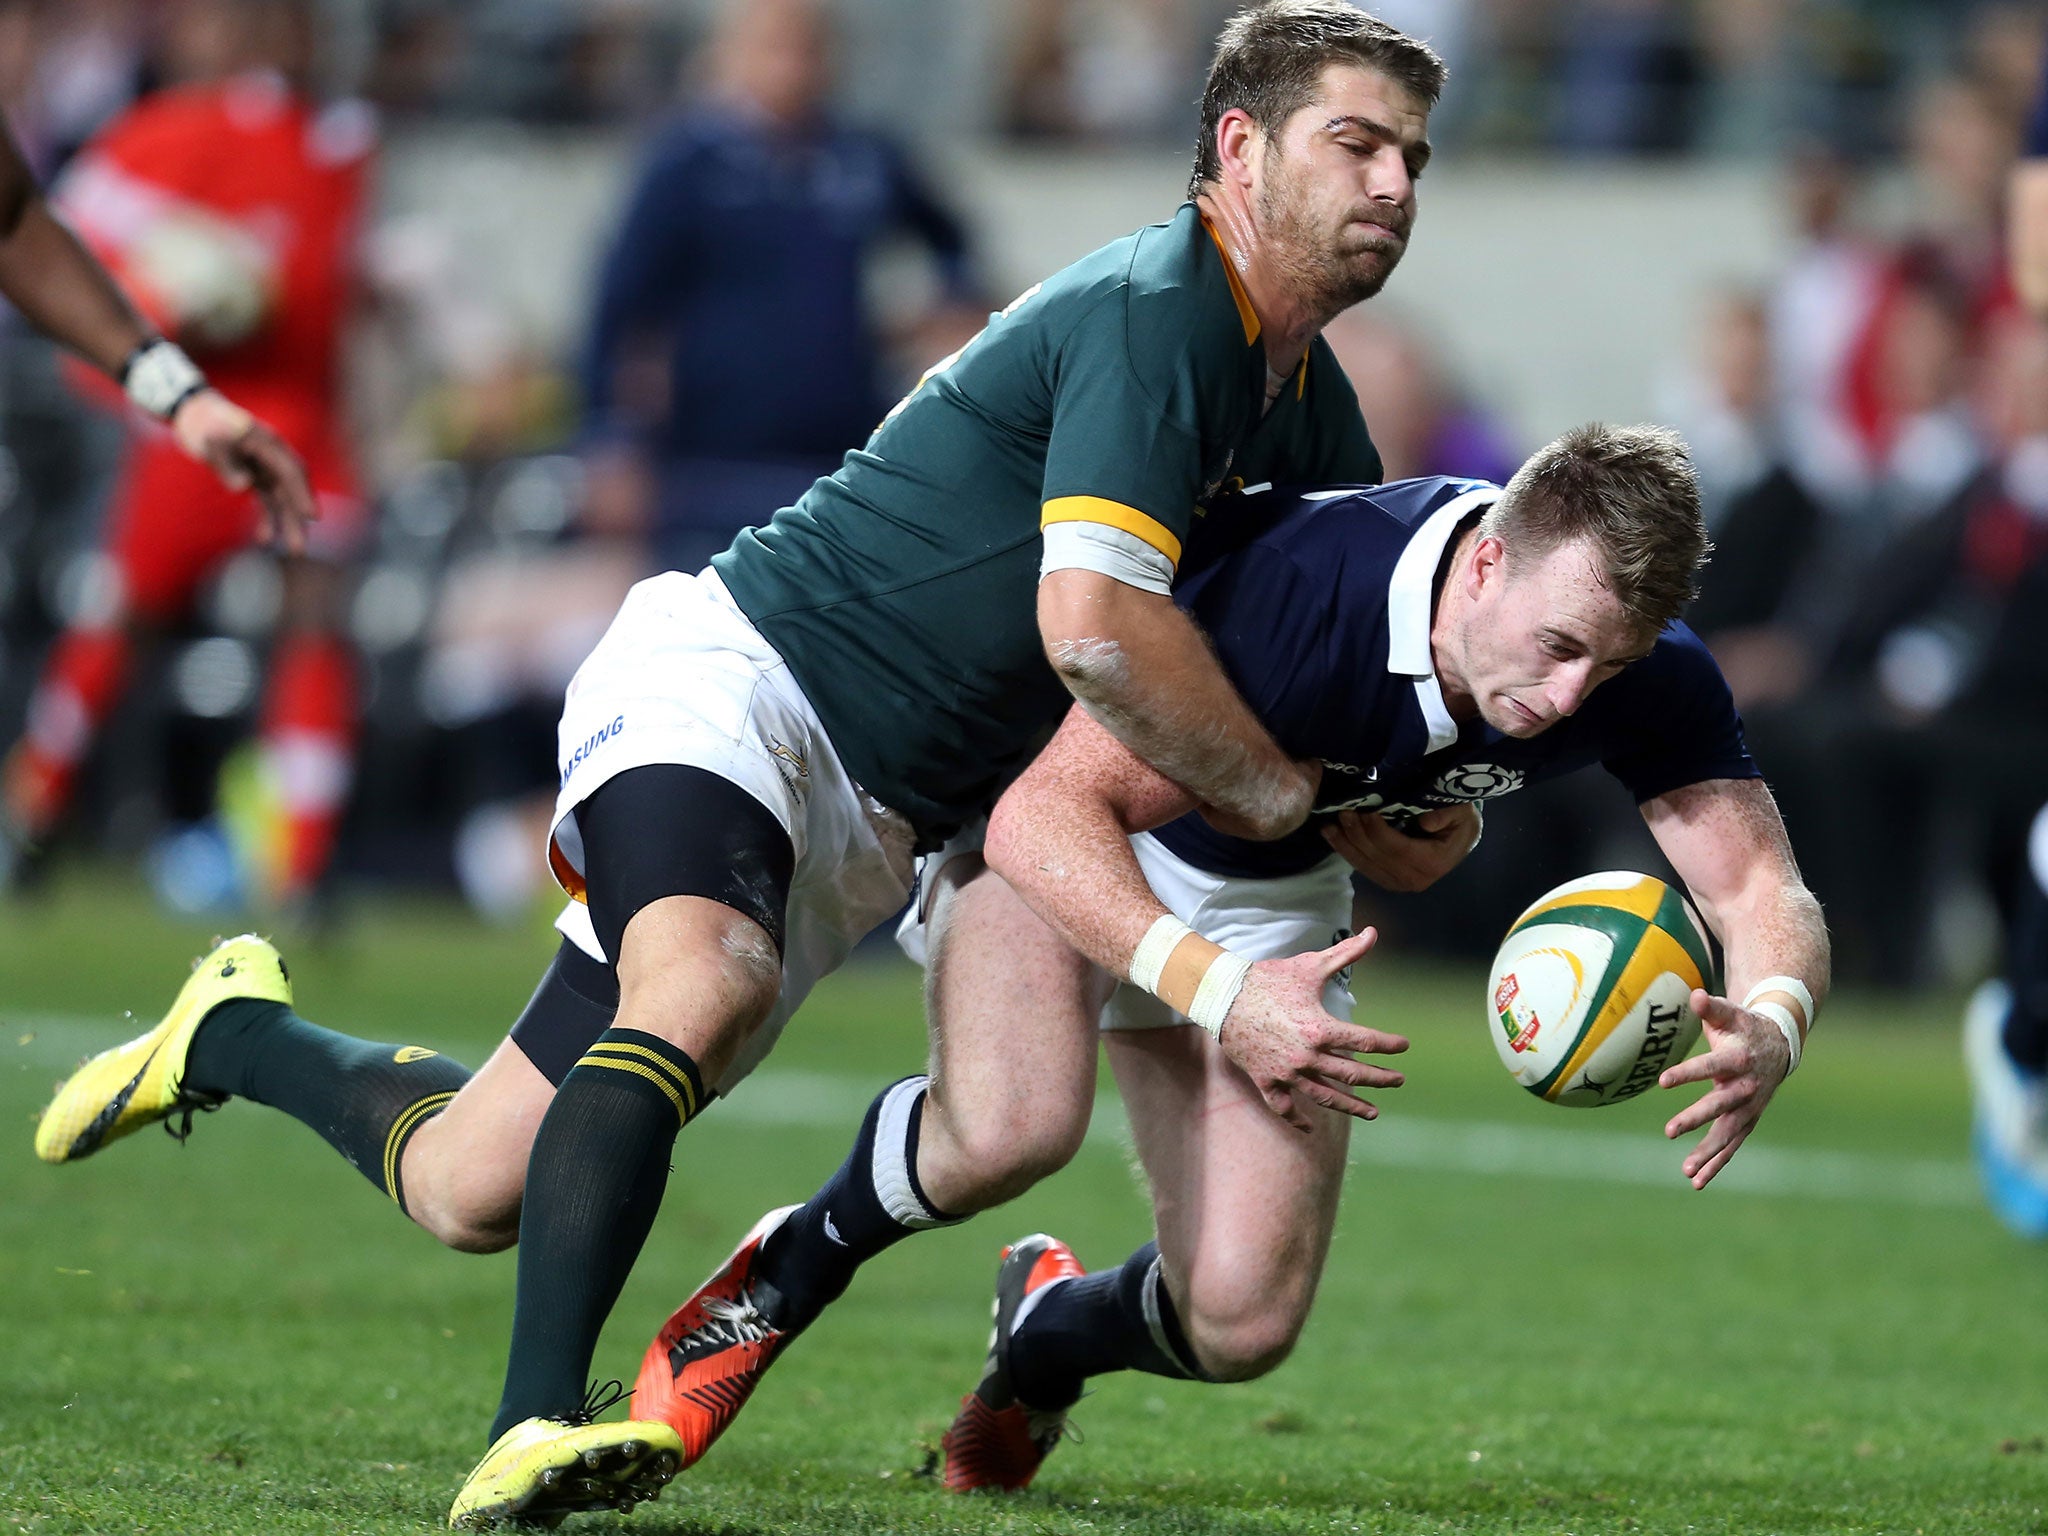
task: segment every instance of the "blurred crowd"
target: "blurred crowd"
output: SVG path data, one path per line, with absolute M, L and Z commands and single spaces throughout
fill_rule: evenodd
M 1038 141 L 1183 143 L 1221 0 L 850 0 L 828 12 L 812 0 L 472 0 L 454 2 L 302 6 L 320 25 L 307 93 L 368 101 L 386 138 L 453 119 L 606 130 L 632 165 L 570 355 L 547 356 L 477 296 L 431 221 L 369 221 L 356 248 L 345 404 L 371 517 L 326 621 L 354 647 L 352 773 L 324 781 L 347 819 L 307 892 L 353 877 L 456 882 L 482 911 L 511 916 L 538 898 L 559 692 L 631 581 L 652 568 L 692 567 L 834 465 L 927 365 L 971 337 L 991 303 L 970 230 L 916 151 L 941 126 Z M 1717 554 L 1693 619 L 1725 666 L 1812 883 L 1831 911 L 1844 974 L 1903 984 L 1946 979 L 1985 962 L 1992 906 L 2047 784 L 2048 658 L 2026 621 L 2048 595 L 2048 334 L 2018 308 L 2004 275 L 2002 191 L 2042 76 L 2043 6 L 1864 0 L 1383 0 L 1379 12 L 1440 46 L 1458 81 L 1433 137 L 1468 154 L 1761 156 L 1781 179 L 1796 250 L 1768 281 L 1700 296 L 1699 345 L 1642 413 L 1680 426 L 1697 452 Z M 81 773 L 68 839 L 143 860 L 166 901 L 193 909 L 263 900 L 246 855 L 266 798 L 239 741 L 265 712 L 264 665 L 297 599 L 260 551 L 221 561 L 177 613 Z M 48 351 L 15 325 L 0 346 L 0 738 L 50 713 L 43 657 L 106 606 L 102 521 L 124 448 L 119 419 L 87 407 Z M 245 79 L 270 67 L 248 18 L 270 0 L 0 0 L 0 101 L 63 205 L 92 191 L 95 146 L 153 91 Z M 1446 473 L 1505 479 L 1533 443 L 1521 442 L 1393 298 L 1345 316 L 1330 331 L 1393 476 Z M 1561 786 L 1557 815 L 1503 807 L 1466 880 L 1391 926 L 1485 948 L 1499 921 L 1560 872 L 1634 860 L 1643 848 L 1629 811 Z M 967 82 L 931 83 L 931 60 L 971 60 Z
M 1435 43 L 1459 84 L 1438 126 L 1438 139 L 1460 149 L 1612 155 L 1724 152 L 1773 156 L 1789 134 L 1823 134 L 1854 155 L 1885 153 L 1901 147 L 1899 101 L 1929 75 L 1955 63 L 1964 32 L 1974 67 L 1996 90 L 2031 91 L 2033 7 L 2008 0 L 1384 0 L 1381 15 Z M 846 0 L 840 8 L 851 66 L 839 92 L 865 117 L 914 136 L 966 133 L 1084 141 L 1182 141 L 1214 33 L 1233 0 Z M 667 110 L 678 75 L 716 26 L 720 0 L 328 0 L 329 82 L 366 94 L 397 124 L 420 119 L 507 119 L 531 124 L 637 126 Z M 181 0 L 11 0 L 0 8 L 0 85 L 18 128 L 58 158 L 138 89 L 216 69 L 227 46 L 220 24 Z

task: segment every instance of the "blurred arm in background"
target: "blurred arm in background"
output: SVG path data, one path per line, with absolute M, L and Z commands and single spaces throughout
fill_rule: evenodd
M 50 210 L 13 135 L 0 124 L 0 290 L 35 326 L 135 392 L 135 363 L 150 353 L 170 392 L 158 410 L 187 453 L 210 466 L 233 490 L 257 490 L 274 536 L 294 551 L 304 548 L 304 527 L 318 515 L 299 459 L 269 428 L 208 386 L 192 364 L 157 336 L 98 262 Z
M 2044 90 L 2028 121 L 2020 157 L 2009 175 L 2008 230 L 2010 270 L 2015 290 L 2023 304 L 2035 317 L 2048 318 L 2048 90 Z

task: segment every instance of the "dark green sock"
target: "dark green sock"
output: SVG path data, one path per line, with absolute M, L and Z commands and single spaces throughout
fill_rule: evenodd
M 604 1034 L 565 1076 L 540 1126 L 529 1159 L 521 1219 L 515 1314 L 504 1394 L 489 1439 L 530 1417 L 568 1417 L 581 1405 L 597 1338 L 659 1210 L 676 1136 L 705 1100 L 701 1077 L 689 1055 L 655 1035 L 615 1027 Z
M 350 1164 L 404 1208 L 399 1170 L 405 1145 L 420 1127 L 446 1107 L 471 1074 L 456 1062 L 421 1047 L 362 1041 L 309 1023 L 281 1004 L 257 998 L 226 1002 L 212 1010 L 193 1037 L 183 1081 L 186 1088 L 244 1098 L 276 1108 L 307 1124 L 335 1147 Z

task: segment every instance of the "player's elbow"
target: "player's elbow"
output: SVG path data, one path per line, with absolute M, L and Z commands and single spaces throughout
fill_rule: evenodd
M 1076 697 L 1089 702 L 1118 697 L 1128 685 L 1130 676 L 1129 638 L 1134 616 L 1147 606 L 1171 600 L 1139 590 L 1103 573 L 1081 569 L 1062 569 L 1045 575 L 1038 587 L 1038 620 L 1047 659 L 1055 672 Z
M 1017 785 L 999 800 L 991 814 L 984 841 L 983 856 L 987 866 L 1017 890 L 1028 890 L 1032 861 L 1027 847 L 1029 821 L 1028 812 L 1018 803 L 1029 795 L 1019 796 Z

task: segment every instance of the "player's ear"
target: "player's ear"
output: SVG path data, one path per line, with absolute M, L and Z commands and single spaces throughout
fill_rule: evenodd
M 1263 139 L 1260 129 L 1250 114 L 1240 108 L 1231 108 L 1223 113 L 1218 122 L 1216 147 L 1218 162 L 1223 178 L 1248 188 L 1253 181 L 1253 170 Z
M 1490 535 L 1476 540 L 1469 554 L 1467 567 L 1460 577 L 1466 582 L 1469 596 L 1476 598 L 1489 587 L 1504 583 L 1507 575 L 1507 564 L 1505 547 L 1499 537 Z

